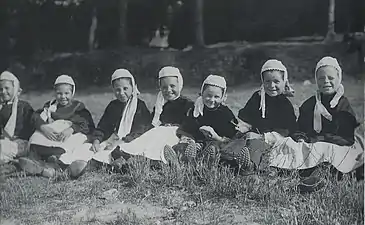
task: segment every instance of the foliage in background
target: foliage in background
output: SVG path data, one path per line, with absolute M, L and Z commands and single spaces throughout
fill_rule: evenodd
M 118 68 L 126 68 L 133 73 L 140 87 L 147 88 L 156 88 L 155 83 L 159 69 L 167 65 L 174 65 L 181 69 L 185 84 L 196 86 L 200 85 L 204 78 L 210 74 L 217 74 L 225 76 L 230 86 L 260 80 L 259 74 L 262 63 L 271 58 L 276 58 L 283 61 L 288 68 L 290 80 L 300 80 L 313 79 L 313 71 L 318 60 L 327 54 L 339 59 L 346 76 L 350 75 L 354 77 L 359 73 L 356 59 L 356 55 L 345 53 L 346 48 L 341 44 L 326 45 L 321 43 L 275 43 L 257 44 L 237 43 L 219 48 L 207 48 L 200 51 L 190 51 L 186 52 L 176 51 L 162 51 L 146 48 L 126 48 L 116 51 L 97 51 L 89 53 L 67 53 L 55 55 L 45 53 L 33 58 L 29 66 L 15 64 L 9 69 L 20 78 L 24 90 L 35 89 L 42 89 L 51 87 L 57 76 L 61 74 L 68 74 L 74 78 L 79 88 L 85 88 L 91 86 L 108 86 L 111 74 Z
M 151 37 L 156 29 L 165 24 L 172 29 L 182 30 L 173 37 L 176 47 L 182 43 L 192 44 L 191 37 L 194 33 L 194 22 L 190 18 L 194 16 L 196 5 L 194 0 L 181 0 L 182 4 L 179 8 L 175 0 L 110 0 L 106 1 L 96 0 L 3 0 L 0 4 L 0 25 L 1 35 L 8 35 L 15 39 L 18 53 L 33 53 L 37 50 L 66 51 L 87 50 L 88 33 L 92 18 L 92 12 L 96 7 L 98 22 L 97 37 L 99 48 L 117 47 L 120 36 L 120 26 L 125 23 L 124 31 L 129 44 L 136 45 L 146 44 L 145 39 Z M 308 0 L 272 0 L 210 0 L 203 3 L 203 21 L 205 42 L 209 44 L 224 41 L 244 40 L 249 41 L 260 41 L 275 40 L 287 37 L 315 35 L 325 35 L 327 31 L 328 11 L 328 1 Z M 336 32 L 363 31 L 365 3 L 361 0 L 336 0 Z M 119 7 L 125 3 L 128 8 Z M 126 21 L 122 21 L 123 13 Z M 168 13 L 170 5 L 172 12 Z

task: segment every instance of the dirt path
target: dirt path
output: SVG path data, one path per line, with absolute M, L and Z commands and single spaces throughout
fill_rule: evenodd
M 95 199 L 89 202 L 87 201 L 81 203 L 73 202 L 66 203 L 55 200 L 48 201 L 43 204 L 31 207 L 27 207 L 21 210 L 29 217 L 20 220 L 14 219 L 0 220 L 0 225 L 36 224 L 45 225 L 75 224 L 88 224 L 92 225 L 103 224 L 112 224 L 116 221 L 120 224 L 196 224 L 237 224 L 258 225 L 252 221 L 252 216 L 256 214 L 258 209 L 245 209 L 245 214 L 237 206 L 233 206 L 228 203 L 218 204 L 206 203 L 199 205 L 193 202 L 181 202 L 183 199 L 177 195 L 175 199 L 170 199 L 173 203 L 168 208 L 153 204 L 144 200 L 139 203 L 133 203 L 116 200 L 107 200 Z M 57 207 L 60 203 L 65 207 Z

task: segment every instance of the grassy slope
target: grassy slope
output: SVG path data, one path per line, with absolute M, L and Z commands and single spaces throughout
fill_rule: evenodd
M 270 179 L 266 176 L 234 177 L 229 171 L 215 167 L 209 168 L 203 164 L 199 164 L 195 169 L 189 165 L 181 168 L 173 168 L 163 167 L 162 171 L 154 171 L 149 169 L 148 164 L 145 160 L 136 160 L 133 164 L 134 168 L 130 174 L 109 174 L 103 170 L 96 173 L 87 173 L 77 181 L 49 180 L 42 178 L 22 177 L 10 178 L 0 183 L 0 217 L 11 218 L 26 224 L 249 224 L 253 222 L 264 224 L 363 224 L 363 182 L 356 182 L 348 177 L 339 182 L 335 181 L 328 182 L 324 189 L 311 195 L 299 195 L 294 188 L 298 181 L 295 174 L 285 178 Z M 83 101 L 92 112 L 94 119 L 98 121 L 105 107 L 113 96 L 108 90 L 100 90 L 96 93 L 92 90 L 79 92 L 77 98 Z M 362 84 L 349 80 L 345 82 L 346 94 L 359 117 L 363 118 L 364 112 L 363 88 Z M 229 89 L 228 104 L 235 113 L 245 104 L 257 86 L 247 85 Z M 297 92 L 296 98 L 291 99 L 296 107 L 313 93 L 313 85 L 305 86 L 297 82 L 294 87 Z M 35 108 L 41 107 L 44 102 L 49 99 L 49 94 L 29 93 L 22 98 L 29 100 Z M 99 199 L 100 193 L 111 188 L 115 188 L 119 190 L 118 202 L 113 202 Z M 151 110 L 155 97 L 155 92 L 142 93 L 142 98 L 146 101 Z M 197 96 L 198 88 L 185 88 L 184 93 L 188 96 L 193 98 Z

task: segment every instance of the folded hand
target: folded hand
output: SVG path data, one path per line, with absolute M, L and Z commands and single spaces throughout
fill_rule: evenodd
M 66 140 L 73 134 L 74 130 L 71 128 L 67 128 L 58 135 L 58 141 L 62 141 L 62 142 Z
M 52 141 L 57 141 L 58 139 L 58 135 L 60 135 L 53 130 L 53 129 L 46 125 L 42 125 L 40 128 L 40 130 L 46 138 L 47 138 Z

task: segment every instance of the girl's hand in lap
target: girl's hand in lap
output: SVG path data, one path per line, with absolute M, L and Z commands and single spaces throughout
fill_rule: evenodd
M 246 139 L 250 140 L 253 139 L 262 139 L 263 137 L 263 135 L 262 134 L 258 134 L 253 132 L 248 132 L 246 135 Z
M 99 140 L 95 140 L 92 145 L 91 147 L 91 151 L 96 152 L 100 151 L 101 150 L 100 141 Z
M 235 126 L 235 129 L 243 134 L 244 134 L 248 132 L 249 132 L 252 127 L 251 125 L 241 120 L 238 120 L 238 124 L 236 124 L 232 122 Z
M 208 126 L 203 126 L 198 129 L 203 133 L 203 135 L 207 138 L 213 140 L 221 141 L 222 139 L 223 138 L 219 136 L 212 127 Z
M 47 138 L 52 141 L 56 141 L 58 140 L 58 136 L 59 134 L 57 133 L 51 128 L 45 124 L 45 125 L 40 126 L 40 130 L 44 135 Z
M 60 141 L 64 141 L 68 139 L 73 133 L 74 132 L 73 128 L 67 128 L 58 135 L 58 140 Z

